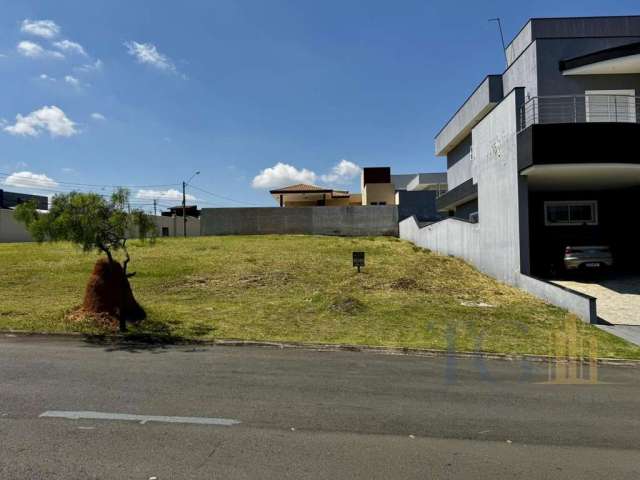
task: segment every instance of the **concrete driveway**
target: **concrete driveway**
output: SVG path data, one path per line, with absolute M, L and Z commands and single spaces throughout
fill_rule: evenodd
M 633 275 L 614 274 L 601 279 L 569 280 L 553 281 L 557 284 L 597 298 L 597 313 L 601 319 L 613 325 L 631 325 L 640 326 L 640 275 Z

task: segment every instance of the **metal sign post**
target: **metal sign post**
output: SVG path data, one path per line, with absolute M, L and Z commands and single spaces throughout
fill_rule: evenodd
M 365 252 L 353 252 L 353 266 L 358 268 L 357 269 L 358 273 L 360 273 L 360 269 L 365 266 Z

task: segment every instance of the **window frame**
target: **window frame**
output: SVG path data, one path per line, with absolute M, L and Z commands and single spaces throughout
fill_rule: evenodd
M 562 226 L 599 226 L 598 200 L 582 200 L 566 201 L 562 201 L 544 201 L 544 216 L 545 226 L 549 227 Z M 590 206 L 592 213 L 592 219 L 586 222 L 582 221 L 571 221 L 571 208 L 576 206 Z M 548 208 L 553 206 L 566 206 L 568 209 L 568 220 L 561 222 L 551 222 L 548 215 L 549 211 Z

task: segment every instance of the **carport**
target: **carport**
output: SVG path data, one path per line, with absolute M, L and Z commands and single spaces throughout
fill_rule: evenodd
M 614 271 L 628 274 L 640 274 L 640 248 L 636 232 L 640 223 L 640 165 L 630 164 L 555 164 L 532 166 L 521 173 L 527 179 L 528 197 L 530 272 L 536 276 L 556 278 L 562 273 L 565 248 L 569 246 L 610 246 L 614 259 Z

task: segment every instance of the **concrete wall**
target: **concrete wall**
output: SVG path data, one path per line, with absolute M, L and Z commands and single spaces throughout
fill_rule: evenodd
M 415 218 L 411 217 L 401 222 L 399 226 L 400 238 L 407 240 L 419 246 L 444 255 L 452 255 L 463 259 L 471 264 L 477 265 L 479 259 L 483 254 L 483 248 L 481 242 L 482 235 L 480 229 L 480 224 L 473 224 L 456 219 L 450 218 L 428 226 L 420 228 Z M 578 292 L 522 274 L 514 275 L 510 283 L 551 304 L 570 311 L 587 323 L 597 323 L 596 299 Z
M 542 96 L 559 95 L 584 95 L 586 90 L 608 90 L 635 89 L 636 95 L 640 96 L 640 75 L 636 74 L 612 75 L 563 75 L 559 68 L 560 61 L 605 49 L 640 41 L 640 36 L 635 37 L 615 38 L 550 39 L 537 40 L 539 78 L 538 95 Z
M 473 177 L 472 160 L 472 135 L 470 134 L 447 154 L 447 182 L 449 191 Z
M 476 263 L 480 255 L 480 235 L 479 224 L 474 224 L 454 218 L 449 218 L 425 227 L 420 228 L 415 218 L 411 217 L 399 223 L 399 232 L 400 238 L 407 240 L 419 246 L 444 255 L 452 255 L 463 259 L 472 264 Z
M 168 228 L 170 237 L 183 236 L 183 217 L 173 216 L 175 217 L 159 216 L 150 216 L 157 228 L 156 233 L 158 237 L 162 237 L 162 227 Z M 200 219 L 187 216 L 187 236 L 200 236 Z
M 290 208 L 203 208 L 201 216 L 201 235 L 236 235 L 271 234 L 301 234 L 359 236 L 398 235 L 398 211 L 396 206 L 351 206 L 347 207 L 312 207 Z
M 531 294 L 553 305 L 563 308 L 576 315 L 585 322 L 590 323 L 597 323 L 597 307 L 595 298 L 569 289 L 522 274 L 519 277 L 517 286 Z
M 14 218 L 14 211 L 7 209 L 0 209 L 0 243 L 17 242 L 27 242 L 34 241 L 26 229 L 23 224 L 17 222 Z
M 396 194 L 399 222 L 411 216 L 416 216 L 419 221 L 433 221 L 438 220 L 440 216 L 436 207 L 436 202 L 437 192 L 433 190 L 412 191 L 400 190 Z
M 437 135 L 435 139 L 435 155 L 440 156 L 445 155 L 469 134 L 471 130 L 478 122 L 481 119 L 502 99 L 503 94 L 502 77 L 499 75 L 489 75 L 483 81 L 458 110 Z
M 524 87 L 526 97 L 534 97 L 538 95 L 538 43 L 533 41 L 507 69 L 503 75 L 503 84 L 505 95 L 512 91 L 516 87 Z M 556 71 L 559 67 L 556 63 Z
M 474 263 L 484 272 L 502 281 L 513 284 L 520 272 L 520 240 L 519 175 L 517 161 L 517 115 L 519 103 L 523 101 L 524 89 L 516 89 L 473 129 L 474 149 L 474 160 L 476 167 L 478 190 L 478 204 L 480 215 L 480 229 L 482 253 Z

